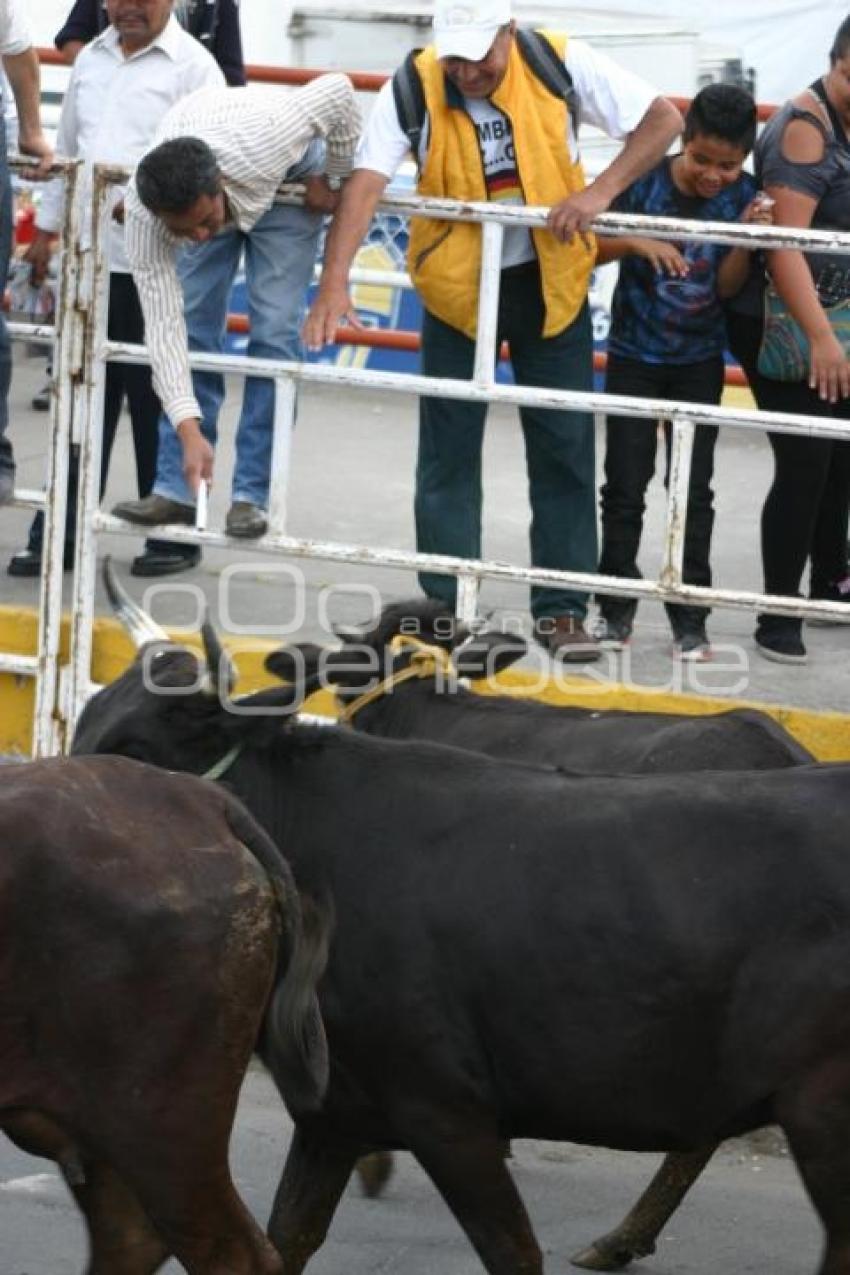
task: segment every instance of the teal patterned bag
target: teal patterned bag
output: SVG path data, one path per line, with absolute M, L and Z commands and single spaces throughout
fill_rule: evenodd
M 765 290 L 763 335 L 758 357 L 758 370 L 764 377 L 782 382 L 801 382 L 807 380 L 809 369 L 809 342 L 802 329 L 789 312 L 783 300 L 770 283 Z M 834 334 L 850 359 L 850 296 L 833 305 L 824 307 Z

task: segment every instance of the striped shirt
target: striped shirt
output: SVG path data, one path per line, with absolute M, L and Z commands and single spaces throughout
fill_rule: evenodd
M 271 205 L 288 169 L 301 159 L 312 139 L 325 138 L 327 176 L 347 177 L 361 129 L 361 113 L 351 83 L 343 74 L 324 75 L 292 93 L 276 88 L 200 89 L 170 109 L 157 131 L 157 143 L 180 136 L 193 136 L 205 141 L 217 158 L 229 212 L 239 229 L 247 235 Z M 142 206 L 131 178 L 126 201 L 126 251 L 142 304 L 155 388 L 173 425 L 201 414 L 192 390 L 182 292 L 176 269 L 176 253 L 184 242 L 171 234 L 161 221 Z

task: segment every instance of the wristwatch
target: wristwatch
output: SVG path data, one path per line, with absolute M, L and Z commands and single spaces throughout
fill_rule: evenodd
M 326 175 L 326 183 L 329 189 L 334 192 L 339 192 L 342 188 L 344 180 L 341 176 L 335 175 Z

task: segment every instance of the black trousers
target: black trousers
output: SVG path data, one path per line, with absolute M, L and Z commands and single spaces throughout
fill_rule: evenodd
M 624 416 L 608 416 L 606 424 L 605 481 L 601 490 L 602 534 L 600 573 L 639 579 L 641 575 L 637 563 L 645 506 L 645 494 L 655 469 L 657 445 L 657 421 Z M 724 366 L 721 356 L 681 366 L 649 364 L 616 355 L 609 355 L 606 378 L 606 392 L 645 398 L 668 398 L 717 405 L 723 390 Z M 695 431 L 684 547 L 683 580 L 705 586 L 711 584 L 710 549 L 714 518 L 712 480 L 717 427 L 699 425 Z M 665 604 L 674 634 L 679 637 L 685 630 L 703 626 L 708 608 Z M 637 606 L 637 600 L 600 596 L 598 600 L 603 618 L 616 623 L 631 623 Z M 669 423 L 665 423 L 666 458 L 665 487 L 669 477 L 671 432 Z
M 158 441 L 158 423 L 161 410 L 160 402 L 152 387 L 151 367 L 110 362 L 106 371 L 100 492 L 101 498 L 105 488 L 111 454 L 125 396 L 129 407 L 134 445 L 138 490 L 140 497 L 150 493 L 155 478 Z M 108 335 L 111 340 L 141 344 L 144 340 L 144 322 L 136 287 L 130 274 L 113 272 L 110 278 L 108 318 Z M 65 531 L 65 556 L 72 554 L 75 537 L 79 460 L 76 447 L 72 449 L 69 459 L 68 502 Z M 31 524 L 27 547 L 35 552 L 41 552 L 44 524 L 43 514 L 39 510 Z
M 767 432 L 774 458 L 774 478 L 761 514 L 761 541 L 765 592 L 793 596 L 799 594 L 806 563 L 810 562 L 809 594 L 815 598 L 847 573 L 848 502 L 850 498 L 850 442 Z M 824 417 L 850 420 L 850 399 L 829 405 L 804 383 L 783 383 L 767 379 L 758 372 L 757 361 L 762 329 L 761 318 L 730 313 L 727 317 L 730 347 L 746 374 L 759 409 Z

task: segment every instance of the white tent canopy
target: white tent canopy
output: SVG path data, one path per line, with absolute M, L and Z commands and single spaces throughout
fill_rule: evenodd
M 745 65 L 754 67 L 757 75 L 757 95 L 761 101 L 780 102 L 794 94 L 827 69 L 829 51 L 835 31 L 850 11 L 847 0 L 714 0 L 708 5 L 693 4 L 693 0 L 607 0 L 599 9 L 624 15 L 660 17 L 697 31 L 704 40 L 734 47 L 739 50 Z M 551 6 L 559 8 L 563 25 L 569 26 L 569 9 L 560 2 Z M 534 0 L 537 5 L 549 7 L 547 0 Z M 592 13 L 596 6 L 579 6 Z

